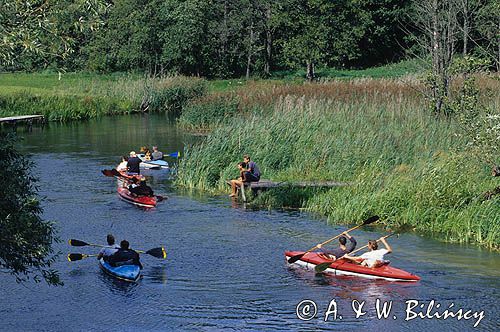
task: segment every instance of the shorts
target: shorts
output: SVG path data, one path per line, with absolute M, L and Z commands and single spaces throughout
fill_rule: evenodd
M 257 177 L 253 174 L 247 171 L 246 173 L 245 171 L 245 181 L 243 182 L 258 182 L 260 179 L 260 177 Z

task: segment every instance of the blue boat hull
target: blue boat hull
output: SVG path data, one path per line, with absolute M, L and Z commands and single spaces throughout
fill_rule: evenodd
M 115 267 L 112 266 L 106 262 L 101 258 L 99 261 L 99 265 L 102 270 L 106 273 L 118 279 L 130 282 L 136 282 L 140 277 L 141 271 L 139 266 L 135 265 L 126 265 Z

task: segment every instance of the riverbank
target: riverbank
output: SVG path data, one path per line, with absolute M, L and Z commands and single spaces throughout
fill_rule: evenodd
M 176 116 L 180 115 L 187 104 L 192 101 L 189 111 L 180 123 L 190 129 L 200 129 L 215 121 L 217 117 L 234 109 L 235 103 L 228 102 L 232 94 L 242 95 L 241 92 L 249 87 L 259 90 L 266 90 L 285 85 L 300 86 L 304 81 L 304 72 L 275 72 L 271 78 L 265 80 L 257 79 L 246 80 L 242 79 L 208 80 L 198 78 L 178 76 L 155 78 L 146 77 L 139 74 L 119 73 L 107 74 L 85 73 L 60 73 L 55 72 L 35 73 L 0 73 L 0 117 L 33 114 L 43 114 L 48 121 L 61 121 L 82 120 L 103 116 L 147 112 L 166 112 Z M 318 72 L 318 79 L 323 81 L 331 79 L 350 79 L 368 77 L 397 77 L 418 71 L 418 65 L 414 60 L 363 70 L 343 70 L 323 69 Z M 200 104 L 203 108 L 203 113 L 196 109 Z
M 270 90 L 251 86 L 240 92 L 204 101 L 195 107 L 188 105 L 180 119 L 181 123 L 191 113 L 190 119 L 200 121 L 203 117 L 193 115 L 207 109 L 219 110 L 212 119 L 193 127 L 207 130 L 210 134 L 200 143 L 189 148 L 179 170 L 177 185 L 218 194 L 229 193 L 225 180 L 237 177 L 235 165 L 246 152 L 260 165 L 264 178 L 276 181 L 329 180 L 354 183 L 350 186 L 323 191 L 287 188 L 270 190 L 256 197 L 252 204 L 262 207 L 295 207 L 326 216 L 333 222 L 360 220 L 368 215 L 379 214 L 388 228 L 403 228 L 451 242 L 474 243 L 493 249 L 500 249 L 500 197 L 483 200 L 483 194 L 499 185 L 498 178 L 491 177 L 489 168 L 465 150 L 466 142 L 460 135 L 459 124 L 452 118 L 438 117 L 428 112 L 418 92 L 421 87 L 419 81 L 409 78 L 405 81 L 390 79 L 364 79 L 295 86 L 274 86 Z M 485 90 L 498 88 L 498 81 L 480 78 L 480 87 Z M 498 109 L 499 97 L 493 96 L 484 101 L 493 109 Z

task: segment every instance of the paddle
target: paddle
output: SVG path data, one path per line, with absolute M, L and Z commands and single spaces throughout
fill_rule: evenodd
M 167 255 L 165 249 L 162 247 L 156 247 L 158 248 L 154 248 L 147 251 L 135 250 L 139 253 L 144 253 L 153 256 L 157 258 L 165 259 Z M 71 239 L 67 242 L 72 246 L 84 246 L 103 247 L 107 247 L 107 246 L 89 243 L 79 240 L 75 239 Z M 84 258 L 91 257 L 97 255 L 74 254 L 77 255 L 84 255 L 80 258 L 77 260 Z M 69 256 L 68 254 L 68 258 L 69 260 Z
M 378 220 L 379 220 L 379 216 L 373 216 L 363 221 L 363 223 L 350 229 L 344 232 L 349 232 L 354 230 L 364 225 L 370 224 Z M 318 244 L 310 249 L 303 253 L 291 257 L 287 262 L 291 264 L 301 259 L 305 254 L 314 250 L 318 248 Z M 330 242 L 341 236 L 343 233 L 340 234 L 328 240 L 323 242 L 320 244 L 321 246 Z
M 176 151 L 178 152 L 174 152 L 166 155 L 167 156 L 175 158 L 180 158 L 181 154 L 180 151 Z
M 316 273 L 320 273 L 327 269 L 334 261 L 333 260 L 331 261 L 319 264 L 315 267 L 315 271 Z M 351 255 L 355 253 L 368 247 L 368 245 L 363 246 L 347 254 L 350 255 Z M 383 237 L 381 238 L 385 239 L 397 233 L 392 233 Z M 381 240 L 382 239 L 378 239 L 377 242 Z M 342 257 L 338 258 L 340 259 L 344 258 Z

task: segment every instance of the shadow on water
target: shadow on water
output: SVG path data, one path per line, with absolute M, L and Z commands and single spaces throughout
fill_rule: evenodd
M 131 282 L 120 280 L 109 275 L 104 272 L 105 271 L 100 270 L 99 273 L 98 281 L 103 283 L 106 287 L 110 289 L 112 293 L 127 296 L 131 296 L 136 290 L 139 285 L 140 285 L 142 277 L 136 282 Z

